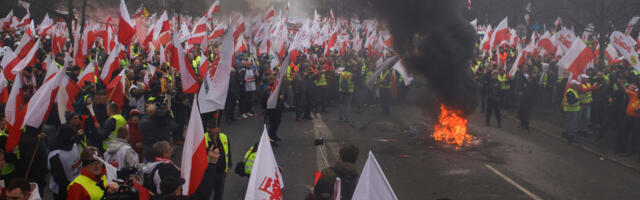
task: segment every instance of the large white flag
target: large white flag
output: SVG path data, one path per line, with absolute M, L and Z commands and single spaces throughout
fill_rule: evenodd
M 233 27 L 224 37 L 222 45 L 220 48 L 220 59 L 217 65 L 217 68 L 209 68 L 210 71 L 205 76 L 198 95 L 199 104 L 201 113 L 206 113 L 224 109 L 226 101 L 229 84 L 230 74 L 232 67 L 232 59 L 234 52 L 233 31 Z M 215 73 L 211 71 L 215 69 Z
M 638 59 L 638 56 L 636 51 L 635 46 L 637 43 L 632 37 L 625 35 L 618 31 L 616 31 L 611 34 L 610 38 L 610 42 L 616 50 L 618 50 L 631 65 L 632 66 L 638 71 L 640 71 L 640 63 Z
M 288 71 L 289 63 L 289 56 L 287 56 L 282 63 L 283 63 L 281 66 L 279 72 L 278 70 L 278 75 L 276 85 L 267 100 L 267 109 L 275 109 L 277 105 L 277 102 L 281 85 L 281 83 L 284 77 L 286 71 Z
M 371 151 L 369 151 L 368 158 L 365 164 L 362 172 L 358 182 L 355 189 L 352 200 L 396 200 L 398 199 L 395 194 L 382 170 L 377 161 L 375 157 Z
M 245 200 L 261 200 L 265 199 L 274 200 L 282 200 L 282 188 L 284 188 L 284 183 L 273 152 L 268 135 L 266 125 L 265 126 L 261 138 L 254 163 L 249 180 L 247 190 L 245 197 Z

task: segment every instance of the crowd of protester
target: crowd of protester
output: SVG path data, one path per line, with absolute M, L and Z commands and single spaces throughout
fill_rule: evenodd
M 330 106 L 338 107 L 340 121 L 350 124 L 355 123 L 350 114 L 352 105 L 358 111 L 381 103 L 380 114 L 389 115 L 394 96 L 403 95 L 406 87 L 397 71 L 387 67 L 375 75 L 375 70 L 381 58 L 392 59 L 389 52 L 354 51 L 350 49 L 344 53 L 334 49 L 326 57 L 323 46 L 314 45 L 307 52 L 300 55 L 286 68 L 279 66 L 270 66 L 272 59 L 283 59 L 265 54 L 260 56 L 248 51 L 238 52 L 234 55 L 229 80 L 229 87 L 224 110 L 202 114 L 208 153 L 208 167 L 196 193 L 189 197 L 180 197 L 183 180 L 178 166 L 172 162 L 174 148 L 180 148 L 184 141 L 184 136 L 194 96 L 182 92 L 178 70 L 161 61 L 160 51 L 150 51 L 134 41 L 128 49 L 125 58 L 120 60 L 120 69 L 126 69 L 125 102 L 123 106 L 111 101 L 112 93 L 102 81 L 86 81 L 73 103 L 73 109 L 65 112 L 63 124 L 59 118 L 57 106 L 52 106 L 42 126 L 36 127 L 26 126 L 22 131 L 18 145 L 13 151 L 0 153 L 1 178 L 8 186 L 2 194 L 8 196 L 19 189 L 25 195 L 30 194 L 22 186 L 26 180 L 38 184 L 41 195 L 46 190 L 52 191 L 55 199 L 95 199 L 103 196 L 124 194 L 122 186 L 105 179 L 106 170 L 100 158 L 118 169 L 118 177 L 123 180 L 136 179 L 130 187 L 135 189 L 143 196 L 161 199 L 187 198 L 192 199 L 207 199 L 212 192 L 215 199 L 222 199 L 225 178 L 230 175 L 232 164 L 229 139 L 219 128 L 232 123 L 242 123 L 244 119 L 264 117 L 272 143 L 276 147 L 281 139 L 277 134 L 284 112 L 294 112 L 296 121 L 314 120 L 312 113 L 327 113 Z M 358 147 L 350 146 L 341 151 L 341 159 L 336 168 L 330 168 L 323 171 L 326 175 L 308 198 L 317 199 L 327 199 L 335 177 L 341 177 L 349 189 L 343 191 L 342 195 L 351 195 L 357 179 L 357 171 L 353 164 L 358 156 Z M 22 80 L 23 102 L 28 102 L 38 88 L 46 82 L 47 70 L 42 67 L 46 57 L 52 53 L 52 39 L 49 35 L 39 38 L 42 45 L 36 55 L 36 61 L 17 74 Z M 216 61 L 221 41 L 212 41 L 206 49 L 196 45 L 187 51 L 186 56 L 197 74 L 201 60 Z M 74 47 L 68 42 L 66 49 L 54 56 L 58 67 L 68 66 L 66 74 L 76 83 L 83 69 L 65 54 Z M 95 63 L 100 70 L 109 56 L 100 38 L 91 47 L 84 64 Z M 234 152 L 241 161 L 235 170 L 238 175 L 245 176 L 251 173 L 251 164 L 255 156 L 256 144 L 246 152 Z M 25 32 L 6 27 L 2 31 L 2 48 L 14 50 L 20 45 L 20 39 Z M 279 81 L 277 75 L 280 69 L 286 69 L 275 109 L 267 109 L 267 101 Z M 8 128 L 4 115 L 0 115 L 0 148 L 5 149 L 8 136 Z M 146 84 L 145 77 L 149 65 L 158 66 L 150 81 Z M 352 33 L 364 38 L 367 34 L 361 30 Z M 366 86 L 370 78 L 374 85 Z M 9 82 L 7 89 L 16 83 Z
M 576 137 L 587 138 L 589 142 L 598 142 L 608 134 L 615 134 L 615 153 L 625 156 L 636 155 L 640 156 L 640 134 L 638 134 L 638 117 L 640 113 L 638 98 L 638 73 L 625 58 L 604 59 L 604 64 L 598 64 L 598 60 L 594 60 L 595 65 L 586 69 L 584 74 L 577 75 L 577 79 L 571 79 L 571 74 L 559 67 L 558 62 L 562 57 L 547 54 L 530 56 L 520 65 L 514 75 L 510 76 L 509 69 L 517 59 L 517 51 L 515 46 L 501 45 L 498 53 L 493 55 L 478 53 L 477 59 L 470 65 L 480 89 L 481 98 L 480 111 L 485 113 L 486 125 L 490 127 L 493 118 L 497 119 L 497 126 L 502 127 L 502 114 L 506 111 L 514 111 L 520 122 L 520 128 L 529 132 L 532 115 L 538 110 L 539 115 L 556 120 L 563 114 L 566 120 L 562 136 L 570 143 L 577 142 Z M 590 48 L 596 53 L 597 41 L 586 41 Z M 499 65 L 497 60 L 502 60 Z

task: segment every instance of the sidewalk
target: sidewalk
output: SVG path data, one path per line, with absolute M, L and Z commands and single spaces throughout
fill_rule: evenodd
M 615 132 L 609 131 L 599 141 L 595 141 L 597 135 L 592 134 L 587 137 L 579 136 L 574 138 L 575 142 L 572 145 L 594 154 L 600 157 L 600 159 L 606 159 L 618 164 L 634 170 L 640 173 L 640 162 L 638 162 L 638 155 L 624 156 L 614 153 L 615 143 Z M 565 128 L 565 119 L 562 113 L 557 109 L 541 108 L 537 106 L 532 114 L 530 125 L 532 131 L 538 131 L 563 141 L 567 141 L 561 135 Z M 517 110 L 508 110 L 502 114 L 506 119 L 515 121 L 519 123 L 517 116 Z

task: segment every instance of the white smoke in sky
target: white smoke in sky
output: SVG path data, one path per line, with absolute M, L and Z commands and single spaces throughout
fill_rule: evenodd
M 312 18 L 314 10 L 317 4 L 317 0 L 246 0 L 248 5 L 251 10 L 261 10 L 268 9 L 272 5 L 274 6 L 274 10 L 278 11 L 279 10 L 285 11 L 285 7 L 288 1 L 290 4 L 290 10 L 289 16 L 299 18 Z

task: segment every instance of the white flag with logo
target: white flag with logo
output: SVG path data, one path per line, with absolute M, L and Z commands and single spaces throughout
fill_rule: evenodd
M 365 164 L 362 172 L 353 194 L 353 200 L 396 200 L 398 199 L 395 194 L 382 170 L 375 157 L 371 151 L 369 151 L 368 158 Z
M 280 172 L 271 146 L 266 127 L 265 125 L 263 133 L 261 137 L 259 145 L 252 169 L 248 184 L 245 200 L 261 200 L 265 199 L 274 200 L 282 200 L 282 188 L 284 188 L 283 180 Z
M 617 31 L 616 31 L 611 34 L 610 38 L 610 42 L 616 50 L 618 50 L 630 64 L 632 66 L 638 71 L 640 71 L 640 63 L 638 60 L 638 56 L 636 51 L 635 46 L 638 43 L 631 37 L 626 35 L 621 32 Z

